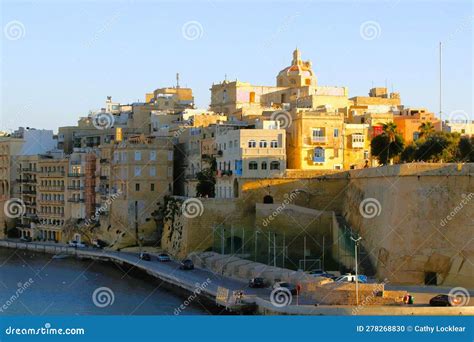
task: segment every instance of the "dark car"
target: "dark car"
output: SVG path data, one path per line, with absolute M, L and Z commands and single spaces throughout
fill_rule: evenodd
M 170 256 L 166 253 L 160 253 L 157 257 L 158 261 L 161 262 L 167 262 L 171 261 L 171 260 Z
M 180 266 L 179 268 L 183 270 L 192 270 L 194 269 L 194 265 L 191 259 L 185 259 L 181 261 Z
M 430 299 L 430 303 L 429 301 L 430 306 L 455 306 L 460 305 L 461 301 L 461 298 L 456 297 L 456 296 L 444 294 L 440 294 Z
M 249 283 L 249 287 L 252 288 L 265 288 L 265 282 L 263 278 L 259 277 L 255 277 L 255 278 L 250 279 Z
M 146 253 L 142 253 L 144 252 L 140 253 L 139 257 L 141 260 L 150 261 L 151 259 L 151 258 L 150 254 Z
M 293 285 L 289 283 L 285 282 L 277 282 L 273 285 L 273 289 L 276 290 L 280 288 L 282 288 L 286 289 L 290 291 L 292 295 L 296 295 L 297 293 L 297 288 Z

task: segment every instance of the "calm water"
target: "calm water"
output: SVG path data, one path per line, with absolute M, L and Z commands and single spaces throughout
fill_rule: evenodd
M 160 282 L 154 279 L 137 275 L 125 275 L 125 271 L 113 264 L 96 262 L 89 260 L 77 260 L 73 258 L 61 259 L 52 259 L 52 255 L 0 248 L 0 310 L 0 315 L 173 315 L 176 308 L 180 306 L 186 298 L 174 294 L 160 287 Z M 99 307 L 94 304 L 93 297 L 94 290 L 103 287 L 108 287 L 113 293 L 113 303 L 104 307 Z M 207 310 L 196 300 L 182 311 L 181 315 L 209 314 Z M 111 297 L 109 290 L 100 292 L 104 296 L 97 296 L 96 302 L 100 305 L 110 303 Z M 14 300 L 9 303 L 9 299 L 17 293 L 21 283 L 24 291 Z M 33 281 L 28 284 L 30 277 Z

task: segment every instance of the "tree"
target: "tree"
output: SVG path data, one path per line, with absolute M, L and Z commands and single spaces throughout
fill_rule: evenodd
M 458 133 L 435 132 L 424 139 L 416 142 L 415 160 L 430 162 L 455 162 L 459 160 L 459 152 L 458 148 L 460 141 L 460 137 Z
M 458 149 L 459 156 L 459 160 L 467 162 L 474 162 L 474 137 L 469 138 L 467 137 L 462 137 L 459 142 Z
M 372 155 L 378 159 L 379 163 L 385 165 L 389 164 L 390 160 L 400 155 L 404 148 L 404 142 L 402 137 L 398 134 L 396 130 L 397 126 L 393 123 L 388 123 L 383 125 L 383 133 L 379 135 L 372 139 L 371 144 L 371 151 Z
M 197 195 L 203 197 L 208 197 L 212 198 L 215 197 L 215 187 L 216 181 L 215 177 L 217 166 L 216 161 L 214 157 L 206 157 L 206 162 L 211 166 L 204 169 L 196 174 L 198 181 L 196 188 Z
M 423 122 L 419 127 L 419 137 L 421 138 L 426 137 L 435 132 L 435 129 L 432 123 L 430 122 Z

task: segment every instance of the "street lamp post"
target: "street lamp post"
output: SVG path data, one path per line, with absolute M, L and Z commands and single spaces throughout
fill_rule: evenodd
M 355 273 L 356 291 L 356 304 L 357 306 L 359 302 L 358 285 L 358 260 L 357 256 L 358 252 L 358 245 L 362 237 L 357 237 L 359 238 L 355 239 L 351 236 L 351 240 L 354 241 L 355 255 Z

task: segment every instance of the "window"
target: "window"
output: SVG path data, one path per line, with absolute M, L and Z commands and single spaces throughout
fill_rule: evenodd
M 279 170 L 280 168 L 280 163 L 277 161 L 272 161 L 270 164 L 270 170 Z
M 173 171 L 172 167 L 168 167 L 167 175 L 168 177 L 172 177 L 173 175 Z
M 315 128 L 313 129 L 312 130 L 312 140 L 315 142 L 323 142 L 325 141 L 325 137 L 324 130 L 321 128 Z
M 173 151 L 168 151 L 168 161 L 173 161 Z
M 135 191 L 138 191 L 136 192 L 140 191 L 140 185 L 141 184 L 137 183 L 135 185 Z
M 266 148 L 267 146 L 267 141 L 265 140 L 261 140 L 259 144 L 260 148 Z
M 271 148 L 277 148 L 278 146 L 278 141 L 274 140 L 272 140 L 271 143 Z
M 339 129 L 338 128 L 334 128 L 334 136 L 335 138 L 339 137 Z
M 418 132 L 414 132 L 413 135 L 413 139 L 414 141 L 419 139 L 420 133 Z
M 154 177 L 156 176 L 156 167 L 153 166 L 149 168 L 149 176 Z
M 134 172 L 134 176 L 141 176 L 141 167 L 139 166 L 135 166 Z
M 364 159 L 369 159 L 369 152 L 370 151 L 366 150 L 364 152 Z
M 250 161 L 249 164 L 249 170 L 256 170 L 258 169 L 258 165 L 257 162 L 253 161 Z
M 324 162 L 325 160 L 325 153 L 323 148 L 317 147 L 319 148 L 315 148 L 314 152 L 313 161 L 316 162 Z
M 156 151 L 150 151 L 150 161 L 155 161 L 156 159 Z
M 150 185 L 150 191 L 155 191 L 155 185 L 156 184 L 152 183 Z
M 141 151 L 135 151 L 135 161 L 140 161 L 141 159 Z
M 229 141 L 229 148 L 232 149 L 233 147 L 233 142 L 231 141 Z
M 250 92 L 249 95 L 249 101 L 250 103 L 254 103 L 255 101 L 255 92 Z
M 255 148 L 256 146 L 256 141 L 254 140 L 249 140 L 248 145 L 249 148 Z
M 261 169 L 263 170 L 267 170 L 267 161 L 266 163 L 265 161 L 261 163 Z

